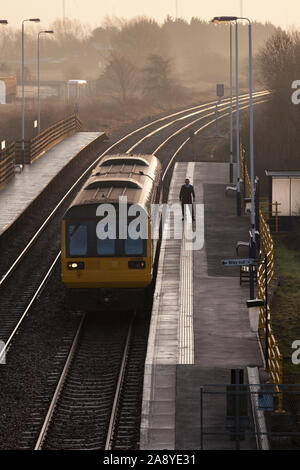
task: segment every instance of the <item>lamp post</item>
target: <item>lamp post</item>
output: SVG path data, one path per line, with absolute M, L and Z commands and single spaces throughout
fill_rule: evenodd
M 238 62 L 238 22 L 236 19 L 235 24 L 235 29 L 236 51 L 236 150 L 237 172 L 237 215 L 241 217 L 241 202 L 240 181 L 240 137 L 239 133 L 240 129 L 239 122 L 239 78 L 238 73 L 239 75 Z
M 38 110 L 37 129 L 37 133 L 39 134 L 41 130 L 40 123 L 40 35 L 43 34 L 52 34 L 55 32 L 52 30 L 41 30 L 43 31 L 39 31 L 38 35 L 37 46 L 37 66 L 38 86 Z
M 214 18 L 215 22 L 227 22 L 236 21 L 236 32 L 238 32 L 238 20 L 243 20 L 248 21 L 249 47 L 249 100 L 250 120 L 249 118 L 250 126 L 250 140 L 249 144 L 250 150 L 250 170 L 251 192 L 251 229 L 250 252 L 250 258 L 256 258 L 256 247 L 255 218 L 254 195 L 254 148 L 253 125 L 253 74 L 252 51 L 252 24 L 249 18 L 239 17 L 227 17 L 218 17 Z M 250 268 L 250 297 L 254 299 L 254 279 L 253 270 Z M 239 149 L 237 146 L 237 162 L 239 162 Z M 236 92 L 236 99 L 238 100 L 238 89 Z M 238 112 L 238 101 L 237 102 L 237 114 Z M 238 138 L 238 128 L 237 130 L 237 140 Z M 237 36 L 236 38 L 236 45 L 237 43 Z M 237 68 L 237 74 L 238 72 L 238 66 Z M 237 84 L 238 86 L 238 79 Z
M 232 24 L 230 21 L 230 155 L 229 174 L 230 184 L 234 183 L 233 182 L 233 124 L 232 114 L 233 106 L 233 76 L 232 65 L 233 61 L 232 54 Z
M 234 183 L 233 182 L 233 66 L 232 27 L 232 21 L 236 21 L 235 17 L 216 17 L 212 19 L 212 23 L 228 23 L 229 21 L 230 27 L 230 148 L 229 171 L 229 176 L 230 184 Z M 237 200 L 240 201 L 240 178 L 238 174 L 239 170 L 239 161 L 237 157 Z M 237 99 L 237 110 L 236 114 L 237 120 L 237 130 L 239 127 L 239 112 L 238 89 L 236 93 Z M 238 63 L 238 51 L 236 48 L 236 64 Z M 235 145 L 239 148 L 239 142 Z M 237 201 L 237 207 L 240 207 L 240 203 L 239 205 Z M 236 37 L 236 47 L 238 43 Z M 238 85 L 238 77 L 237 79 L 237 87 Z M 240 213 L 237 214 L 240 215 Z
M 24 144 L 25 137 L 24 116 L 25 103 L 24 86 L 24 23 L 28 21 L 33 22 L 40 22 L 40 18 L 29 18 L 31 19 L 26 19 L 22 21 L 22 118 L 21 139 L 21 144 L 22 164 L 24 168 Z

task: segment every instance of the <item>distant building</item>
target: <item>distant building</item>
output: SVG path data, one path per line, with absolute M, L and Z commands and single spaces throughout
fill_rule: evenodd
M 85 97 L 87 93 L 87 81 L 85 80 L 73 79 L 72 80 L 68 80 L 67 85 L 67 101 L 70 103 L 79 103 L 82 97 Z
M 300 171 L 270 171 L 266 170 L 265 173 L 269 180 L 269 219 L 277 215 L 279 216 L 280 225 L 282 230 L 284 229 L 289 230 L 292 228 L 292 220 L 300 217 Z
M 0 77 L 0 104 L 6 104 L 15 101 L 16 97 L 17 89 L 17 80 L 16 76 L 7 76 L 5 77 Z

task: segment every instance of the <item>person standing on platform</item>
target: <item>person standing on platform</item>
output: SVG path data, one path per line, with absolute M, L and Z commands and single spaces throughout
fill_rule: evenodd
M 195 194 L 194 190 L 193 185 L 190 184 L 190 180 L 187 178 L 184 185 L 182 185 L 179 196 L 179 198 L 181 202 L 182 210 L 182 220 L 184 220 L 184 206 L 189 203 L 192 207 L 192 219 L 194 222 L 194 212 L 193 203 L 195 199 Z

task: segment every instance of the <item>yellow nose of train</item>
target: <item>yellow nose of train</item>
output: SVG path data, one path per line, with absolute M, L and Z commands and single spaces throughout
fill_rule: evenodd
M 96 258 L 84 258 L 72 259 L 65 256 L 65 252 L 62 251 L 61 264 L 62 262 L 62 280 L 66 287 L 71 288 L 129 288 L 146 287 L 151 283 L 152 277 L 152 265 L 151 244 L 148 251 L 150 255 L 138 258 L 121 257 L 123 258 L 110 257 L 102 259 Z

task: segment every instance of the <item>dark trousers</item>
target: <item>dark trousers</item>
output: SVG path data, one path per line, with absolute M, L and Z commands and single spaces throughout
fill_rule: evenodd
M 190 215 L 192 215 L 192 219 L 194 219 L 194 207 L 192 201 L 189 202 L 181 201 L 182 213 L 182 217 L 184 217 L 185 205 L 190 205 L 191 207 L 192 214 Z

